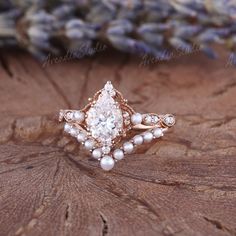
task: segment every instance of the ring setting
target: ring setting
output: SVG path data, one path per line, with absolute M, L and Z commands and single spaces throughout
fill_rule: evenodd
M 155 139 L 162 137 L 167 130 L 175 124 L 175 118 L 172 114 L 160 115 L 153 113 L 143 114 L 135 112 L 129 105 L 127 101 L 119 91 L 114 88 L 109 80 L 105 85 L 103 89 L 99 90 L 84 108 L 80 110 L 60 110 L 59 117 L 59 121 L 65 121 L 64 127 L 64 131 L 77 139 L 78 142 L 83 144 L 86 149 L 91 152 L 92 157 L 100 161 L 100 166 L 107 171 L 111 170 L 114 166 L 116 161 L 122 160 L 126 154 L 131 154 L 134 150 L 136 146 L 150 142 Z M 131 129 L 142 130 L 146 131 L 136 135 L 130 140 L 123 142 L 122 141 Z

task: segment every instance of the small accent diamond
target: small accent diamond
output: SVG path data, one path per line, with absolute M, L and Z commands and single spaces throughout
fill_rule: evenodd
M 67 112 L 66 115 L 67 119 L 72 120 L 73 118 L 73 113 L 71 112 Z
M 112 149 L 108 146 L 104 146 L 103 148 L 102 146 L 102 150 L 103 154 L 109 154 L 111 150 Z

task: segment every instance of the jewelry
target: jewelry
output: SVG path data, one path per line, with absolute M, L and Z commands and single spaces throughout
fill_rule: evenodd
M 80 110 L 61 110 L 59 116 L 59 121 L 65 120 L 64 131 L 77 138 L 78 142 L 82 143 L 86 149 L 90 151 L 93 158 L 99 160 L 102 168 L 107 171 L 111 170 L 114 166 L 115 162 L 123 159 L 125 154 L 129 154 L 133 152 L 135 147 L 144 143 L 150 142 L 154 139 L 162 137 L 165 131 L 166 131 L 175 124 L 175 118 L 172 114 L 160 115 L 153 113 L 144 114 L 136 113 L 127 103 L 120 92 L 114 89 L 110 81 L 108 81 L 103 88 L 94 95 L 93 99 L 89 98 L 89 104 Z M 127 132 L 132 129 L 143 129 L 147 131 L 134 136 L 131 140 L 124 142 L 122 145 L 118 146 L 122 138 L 126 136 Z

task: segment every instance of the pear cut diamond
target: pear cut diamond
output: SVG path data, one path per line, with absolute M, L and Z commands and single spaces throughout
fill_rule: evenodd
M 111 170 L 114 166 L 115 162 L 123 159 L 126 154 L 131 154 L 134 150 L 136 146 L 150 142 L 154 139 L 162 137 L 165 131 L 166 131 L 175 124 L 175 118 L 172 114 L 160 115 L 153 113 L 142 114 L 136 112 L 127 104 L 127 100 L 123 98 L 123 96 L 118 90 L 114 89 L 112 84 L 108 80 L 103 89 L 99 90 L 93 97 L 89 99 L 90 102 L 82 110 L 60 110 L 59 117 L 59 121 L 65 120 L 64 131 L 76 138 L 78 142 L 84 145 L 85 149 L 91 152 L 93 158 L 99 160 L 102 168 L 107 171 Z M 132 139 L 126 140 L 120 144 L 117 144 L 121 141 L 121 137 L 125 138 L 127 133 L 130 129 L 145 129 L 146 131 L 133 137 Z
M 113 97 L 114 97 L 116 93 L 111 83 L 109 81 L 105 86 L 94 105 L 87 111 L 87 116 L 86 120 L 87 126 L 91 134 L 91 136 L 104 146 L 108 146 L 108 147 L 112 145 L 112 140 L 119 136 L 120 132 L 123 128 L 123 122 L 122 111 L 116 103 Z

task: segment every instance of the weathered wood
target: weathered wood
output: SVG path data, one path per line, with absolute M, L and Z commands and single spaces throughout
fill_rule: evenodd
M 35 235 L 55 236 L 68 235 L 156 235 L 236 235 L 236 87 L 236 72 L 234 68 L 226 67 L 226 58 L 214 62 L 198 54 L 180 57 L 166 63 L 158 63 L 147 66 L 140 66 L 140 58 L 131 57 L 117 53 L 108 51 L 98 54 L 94 58 L 51 65 L 45 68 L 28 55 L 20 53 L 1 53 L 2 66 L 0 70 L 0 143 L 0 235 Z M 125 96 L 136 110 L 141 112 L 174 113 L 177 118 L 177 125 L 159 141 L 141 148 L 136 154 L 130 155 L 118 163 L 110 173 L 104 172 L 98 165 L 73 139 L 62 134 L 62 126 L 55 121 L 54 116 L 60 108 L 78 108 L 86 104 L 86 99 L 103 86 L 105 80 L 112 80 L 114 84 Z

